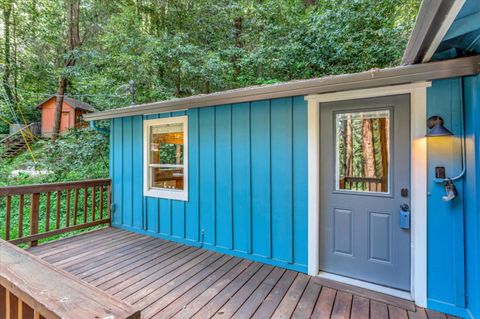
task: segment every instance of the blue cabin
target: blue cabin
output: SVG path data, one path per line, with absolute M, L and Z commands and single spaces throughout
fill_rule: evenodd
M 266 263 L 412 300 L 419 306 L 466 318 L 480 318 L 480 0 L 462 0 L 458 1 L 424 1 L 401 66 L 387 69 L 239 89 L 93 113 L 84 116 L 87 121 L 110 120 L 110 172 L 112 183 L 113 226 L 131 231 Z

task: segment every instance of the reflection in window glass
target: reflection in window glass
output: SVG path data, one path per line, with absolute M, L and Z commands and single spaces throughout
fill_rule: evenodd
M 380 110 L 376 111 L 341 113 L 337 113 L 335 117 L 336 143 L 336 190 L 345 190 L 367 192 L 378 192 L 387 193 L 389 188 L 390 136 L 390 110 Z
M 184 149 L 184 132 L 182 123 L 175 123 L 173 124 L 154 125 L 150 127 L 150 152 L 149 163 L 151 175 L 151 186 L 155 188 L 183 190 L 184 180 L 184 163 L 183 159 Z

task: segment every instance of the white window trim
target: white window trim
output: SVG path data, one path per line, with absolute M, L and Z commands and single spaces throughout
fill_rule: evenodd
M 427 152 L 425 135 L 426 131 L 426 120 L 427 88 L 431 86 L 431 81 L 415 83 L 332 93 L 309 95 L 304 98 L 308 103 L 308 235 L 308 274 L 314 276 L 323 276 L 319 268 L 319 224 L 320 202 L 319 193 L 320 137 L 319 133 L 320 127 L 320 104 L 327 102 L 396 95 L 401 94 L 410 94 L 411 117 L 411 208 L 412 216 L 411 239 L 411 288 L 410 297 L 418 306 L 426 307 L 427 299 Z M 361 281 L 355 280 L 348 283 L 392 295 L 396 294 L 377 285 L 369 285 Z
M 144 173 L 144 196 L 184 201 L 188 201 L 188 174 L 189 170 L 188 165 L 189 162 L 188 157 L 188 116 L 179 116 L 175 117 L 161 118 L 158 119 L 144 120 L 143 127 L 143 139 L 144 163 L 143 167 Z M 151 126 L 170 124 L 176 124 L 179 123 L 183 124 L 184 132 L 184 145 L 183 150 L 184 162 L 183 166 L 184 170 L 184 190 L 173 190 L 154 188 L 151 187 L 151 179 L 149 166 L 150 158 L 149 146 L 150 144 L 150 137 L 149 130 Z M 178 165 L 171 165 L 172 167 L 176 167 Z

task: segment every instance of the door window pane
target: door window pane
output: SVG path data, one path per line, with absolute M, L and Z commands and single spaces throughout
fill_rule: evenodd
M 365 192 L 374 192 L 389 193 L 389 187 L 390 139 L 390 110 L 379 110 L 377 111 L 339 113 L 335 114 L 336 149 L 336 190 L 343 190 Z

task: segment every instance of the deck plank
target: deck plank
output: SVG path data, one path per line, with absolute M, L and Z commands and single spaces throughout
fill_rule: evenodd
M 390 305 L 388 306 L 389 318 L 392 319 L 408 319 L 408 315 L 406 310 Z
M 256 264 L 251 267 L 252 263 L 253 262 L 244 260 L 238 267 L 236 267 L 207 289 L 192 299 L 192 301 L 187 304 L 176 314 L 171 318 L 190 318 L 222 291 L 228 285 L 232 282 L 238 277 L 242 278 L 246 278 L 246 280 L 256 272 L 260 266 L 259 264 Z
M 229 276 L 236 276 L 244 270 L 251 262 L 237 258 L 234 258 L 220 270 L 209 276 L 194 287 L 172 301 L 164 308 L 158 308 L 159 312 L 155 314 L 155 317 L 162 318 L 168 318 L 172 317 L 186 309 L 187 309 L 187 304 L 198 296 L 203 293 Z M 185 318 L 186 312 L 183 312 Z
M 362 297 L 354 295 L 353 297 L 351 313 L 351 319 L 364 319 L 369 318 L 370 312 L 370 304 L 369 299 Z
M 292 316 L 292 319 L 298 319 L 309 318 L 313 312 L 315 305 L 321 290 L 322 286 L 313 280 L 309 280 L 309 282 Z
M 138 258 L 146 253 L 163 246 L 169 243 L 165 241 L 158 241 L 154 239 L 147 241 L 143 242 L 137 245 L 132 245 L 124 250 L 121 250 L 116 252 L 112 251 L 108 252 L 105 256 L 96 256 L 95 258 L 91 258 L 89 263 L 85 265 L 80 263 L 75 263 L 69 266 L 62 266 L 62 268 L 76 275 L 82 274 L 86 272 L 95 272 L 95 270 L 108 268 L 109 267 L 104 265 L 115 265 L 119 263 L 126 262 L 132 262 L 132 260 Z
M 175 263 L 170 264 L 170 265 L 159 272 L 157 268 L 152 275 L 140 281 L 130 281 L 127 288 L 114 295 L 122 299 L 128 300 L 128 302 L 133 303 L 139 301 L 144 297 L 153 292 L 158 287 L 160 287 L 181 275 L 185 276 L 186 272 L 194 267 L 199 268 L 205 260 L 211 261 L 212 258 L 218 257 L 211 252 L 195 251 L 192 253 L 195 257 L 184 263 L 183 260 L 179 260 Z
M 164 254 L 159 253 L 155 254 L 155 258 L 151 259 L 146 259 L 144 263 L 139 265 L 132 265 L 135 267 L 126 266 L 120 269 L 116 269 L 112 272 L 102 277 L 89 281 L 90 283 L 95 285 L 102 289 L 106 290 L 113 294 L 116 294 L 125 289 L 132 284 L 144 280 L 150 276 L 157 276 L 174 267 L 174 265 L 179 265 L 192 259 L 202 253 L 192 248 L 185 246 L 176 246 L 173 250 L 169 250 Z M 162 269 L 162 273 L 158 271 Z
M 269 265 L 263 265 L 261 269 L 236 293 L 234 294 L 226 304 L 217 311 L 213 318 L 231 318 L 235 313 L 244 303 L 269 275 L 273 271 L 274 267 Z
M 144 307 L 143 314 L 144 318 L 151 318 L 171 303 L 178 299 L 178 298 L 204 280 L 208 280 L 209 275 L 215 276 L 215 273 L 223 274 L 234 266 L 239 261 L 235 260 L 234 261 L 232 256 L 223 255 L 213 263 L 209 265 L 194 275 L 189 277 L 186 281 L 184 281 L 179 284 L 170 282 L 169 285 L 164 286 L 159 290 L 164 289 L 164 295 L 159 297 L 158 290 L 156 291 L 154 297 L 148 298 L 150 303 L 147 307 Z M 176 284 L 176 288 L 172 288 L 170 288 Z
M 426 311 L 428 319 L 447 319 L 446 315 L 442 313 L 433 310 L 427 309 L 426 310 Z
M 382 303 L 375 300 L 371 300 L 370 306 L 371 311 L 370 316 L 373 319 L 383 319 L 388 318 L 388 309 L 387 304 Z
M 324 318 L 330 318 L 330 317 L 334 303 L 335 298 L 337 291 L 334 289 L 327 287 L 322 287 L 321 291 L 313 312 L 312 317 L 313 318 L 323 319 Z
M 284 274 L 285 270 L 277 267 L 275 267 L 272 271 L 256 290 L 255 290 L 245 302 L 237 311 L 233 317 L 234 318 L 250 318 L 255 312 L 261 304 L 266 297 L 270 292 L 281 277 Z
M 426 314 L 425 309 L 418 307 L 417 306 L 416 311 L 408 311 L 408 315 L 409 319 L 428 319 Z
M 349 293 L 341 291 L 337 292 L 332 312 L 331 318 L 334 319 L 346 319 L 350 318 L 350 314 L 352 302 L 353 295 Z
M 258 263 L 254 263 L 248 267 L 247 271 L 245 271 L 231 282 L 219 293 L 211 297 L 208 303 L 204 306 L 196 313 L 191 317 L 194 318 L 200 319 L 207 318 L 211 318 L 217 311 L 220 308 L 253 276 L 257 273 L 262 266 L 262 264 Z
M 116 229 L 107 228 L 44 244 L 28 250 L 34 254 L 114 296 L 143 310 L 143 318 L 239 318 L 309 318 L 396 319 L 449 319 L 453 317 L 414 306 L 413 302 L 321 278 L 311 277 L 301 273 L 160 239 Z
M 269 317 L 273 314 L 285 295 L 288 290 L 295 279 L 298 273 L 288 270 L 287 270 L 282 277 L 269 294 L 262 303 L 262 304 L 253 315 L 253 318 L 258 319 Z
M 82 267 L 73 269 L 69 271 L 84 279 L 88 278 L 91 281 L 100 277 L 102 277 L 118 269 L 120 269 L 126 265 L 131 265 L 143 260 L 147 259 L 154 254 L 158 252 L 168 252 L 174 249 L 178 246 L 173 243 L 166 242 L 166 243 L 153 241 L 153 243 L 146 243 L 146 245 L 137 249 L 126 252 L 123 252 L 119 255 L 110 256 L 113 258 L 107 258 L 104 263 L 99 262 L 89 267 Z
M 307 285 L 310 278 L 309 276 L 299 273 L 287 292 L 272 316 L 272 318 L 290 318 L 292 315 Z

